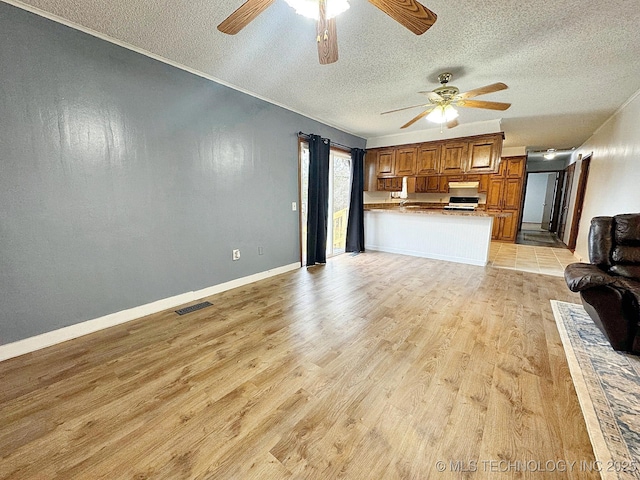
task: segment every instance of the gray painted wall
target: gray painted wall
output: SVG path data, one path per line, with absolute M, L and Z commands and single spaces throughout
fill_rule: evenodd
M 7 343 L 111 313 L 299 261 L 298 213 L 291 210 L 291 202 L 298 199 L 297 131 L 315 133 L 349 146 L 365 148 L 365 141 L 289 111 L 6 4 L 0 4 L 0 343 Z M 231 262 L 232 248 L 241 248 L 242 260 Z M 257 246 L 263 246 L 265 255 L 257 256 Z

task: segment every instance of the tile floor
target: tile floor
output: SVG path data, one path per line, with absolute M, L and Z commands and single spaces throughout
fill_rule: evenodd
M 578 262 L 578 260 L 567 248 L 542 247 L 526 245 L 495 242 L 491 242 L 488 265 L 495 267 L 536 273 L 563 277 L 564 269 L 568 264 Z

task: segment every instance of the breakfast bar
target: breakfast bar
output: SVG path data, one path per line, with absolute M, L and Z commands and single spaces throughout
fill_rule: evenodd
M 492 233 L 493 218 L 508 215 L 510 213 L 477 211 L 460 211 L 414 206 L 401 206 L 373 207 L 365 205 L 364 219 L 365 235 L 365 249 L 430 258 L 482 266 L 487 264 Z

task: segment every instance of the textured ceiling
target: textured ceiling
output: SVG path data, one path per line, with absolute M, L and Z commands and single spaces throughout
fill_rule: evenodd
M 282 0 L 277 1 L 235 37 L 218 32 L 216 26 L 244 0 L 194 0 L 183 2 L 172 0 L 32 0 L 22 3 L 11 1 L 16 6 L 26 5 L 164 58 L 295 111 L 365 138 L 401 133 L 400 126 L 419 113 L 419 109 L 382 116 L 379 112 L 427 102 L 417 91 L 437 88 L 437 74 L 447 70 L 455 74 L 451 83 L 464 91 L 500 81 L 510 88 L 477 99 L 512 102 L 512 107 L 504 112 L 460 108 L 460 123 L 484 122 L 501 118 L 507 147 L 524 146 L 534 149 L 567 148 L 580 145 L 640 88 L 640 9 L 636 0 L 527 2 L 510 0 L 424 0 L 424 4 L 438 15 L 437 23 L 422 36 L 415 36 L 365 0 L 350 0 L 351 8 L 337 19 L 339 58 L 337 64 L 318 65 L 314 21 L 299 16 Z M 417 131 L 429 125 L 419 121 L 408 130 Z

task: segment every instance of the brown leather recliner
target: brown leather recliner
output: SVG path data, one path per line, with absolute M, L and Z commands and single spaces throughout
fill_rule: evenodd
M 585 309 L 595 323 L 605 335 L 614 349 L 640 354 L 640 214 L 624 214 L 611 217 L 593 217 L 589 233 L 589 252 L 590 264 L 576 263 L 568 265 L 565 270 L 565 280 L 571 290 L 580 293 Z

